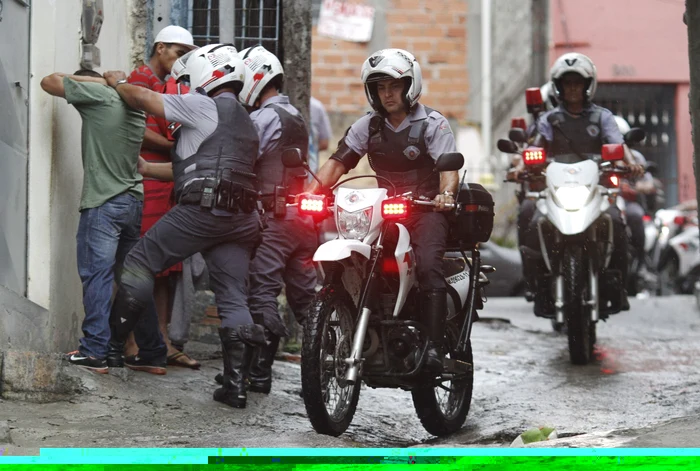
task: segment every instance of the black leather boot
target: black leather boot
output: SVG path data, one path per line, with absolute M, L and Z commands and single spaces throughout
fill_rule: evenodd
M 235 328 L 219 328 L 219 334 L 222 344 L 224 371 L 222 378 L 222 387 L 215 390 L 213 397 L 216 401 L 224 403 L 235 408 L 245 408 L 247 403 L 246 382 L 251 361 L 254 347 L 264 345 L 265 341 L 264 334 L 262 327 L 253 325 L 246 325 Z
M 262 347 L 255 347 L 252 356 L 248 378 L 246 383 L 248 391 L 269 394 L 271 387 L 271 368 L 277 351 L 279 346 L 280 338 L 265 328 L 266 345 Z M 223 384 L 223 374 L 220 373 L 215 376 L 215 381 L 219 384 Z
M 265 394 L 269 394 L 271 389 L 272 375 L 272 365 L 280 342 L 280 338 L 267 329 L 265 329 L 266 345 L 262 347 L 256 347 L 254 351 L 250 369 L 248 390 L 252 392 L 256 392 Z
M 109 321 L 111 334 L 107 356 L 106 358 L 108 367 L 124 367 L 124 357 L 123 353 L 125 344 L 129 334 L 132 331 L 146 307 L 146 304 L 133 297 L 129 291 L 120 286 L 118 290 L 112 307 Z
M 439 289 L 426 291 L 422 296 L 423 300 L 422 318 L 423 322 L 428 328 L 428 349 L 426 353 L 427 357 L 423 369 L 433 373 L 441 373 L 443 369 L 444 350 L 443 347 L 446 317 L 447 317 L 447 305 L 446 290 Z

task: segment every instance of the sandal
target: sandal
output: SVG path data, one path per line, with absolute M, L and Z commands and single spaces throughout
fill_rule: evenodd
M 183 352 L 177 352 L 167 357 L 167 364 L 170 365 L 185 367 L 197 370 L 200 368 L 201 364 L 195 360 L 191 358 Z

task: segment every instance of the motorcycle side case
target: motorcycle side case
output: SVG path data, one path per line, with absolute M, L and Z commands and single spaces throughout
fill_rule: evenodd
M 450 221 L 450 233 L 448 239 L 448 247 L 473 246 L 478 243 L 488 241 L 493 230 L 494 214 L 494 202 L 492 196 L 482 185 L 471 183 L 461 185 L 455 202 L 459 205 L 457 214 L 450 212 L 448 217 Z

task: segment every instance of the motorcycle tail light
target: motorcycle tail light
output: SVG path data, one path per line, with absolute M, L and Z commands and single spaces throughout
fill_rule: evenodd
M 649 215 L 645 214 L 643 217 L 643 222 L 647 223 L 652 221 L 652 217 Z
M 624 147 L 620 144 L 603 144 L 601 152 L 601 156 L 603 161 L 618 161 L 624 159 Z
M 327 211 L 325 195 L 302 194 L 297 196 L 298 206 L 300 214 L 307 215 L 321 215 Z
M 684 216 L 676 216 L 674 219 L 674 224 L 678 226 L 683 226 L 686 222 L 686 217 Z
M 389 220 L 404 219 L 408 217 L 410 213 L 410 202 L 403 198 L 390 198 L 382 202 L 382 217 Z
M 544 149 L 536 147 L 531 147 L 523 151 L 523 160 L 526 165 L 540 165 L 546 163 L 546 153 Z
M 616 175 L 610 175 L 609 180 L 611 185 L 616 188 L 619 187 L 619 177 Z

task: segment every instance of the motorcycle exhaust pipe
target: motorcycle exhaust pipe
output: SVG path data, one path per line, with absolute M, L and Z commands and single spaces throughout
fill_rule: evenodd
M 564 305 L 564 280 L 563 275 L 558 275 L 556 279 L 556 297 L 555 301 L 556 315 L 556 322 L 560 324 L 564 324 L 564 313 L 563 309 Z
M 346 374 L 346 381 L 352 385 L 357 381 L 359 364 L 361 364 L 364 341 L 368 326 L 371 310 L 367 308 L 363 308 L 361 313 L 356 332 L 355 333 L 351 357 L 345 360 L 349 367 Z

